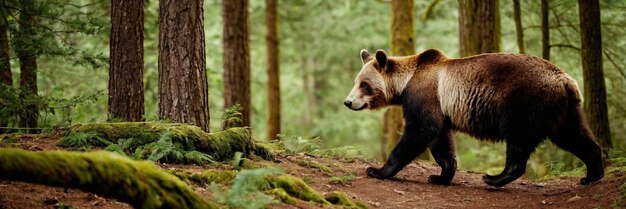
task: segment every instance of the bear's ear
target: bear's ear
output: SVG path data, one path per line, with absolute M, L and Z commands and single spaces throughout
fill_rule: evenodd
M 388 59 L 387 55 L 385 51 L 381 49 L 378 49 L 376 52 L 376 59 L 381 69 L 382 69 L 387 65 Z
M 362 49 L 360 52 L 360 55 L 363 66 L 368 60 L 369 62 L 370 56 L 370 55 L 366 49 Z

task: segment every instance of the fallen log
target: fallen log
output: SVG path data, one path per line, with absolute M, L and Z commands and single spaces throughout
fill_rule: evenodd
M 118 123 L 91 123 L 74 125 L 66 131 L 66 136 L 59 141 L 59 145 L 67 147 L 96 146 L 106 147 L 112 145 L 118 145 L 123 152 L 130 155 L 139 155 L 137 158 L 148 159 L 147 155 L 156 152 L 153 148 L 157 145 L 164 144 L 161 149 L 179 149 L 183 152 L 196 151 L 209 155 L 215 160 L 220 161 L 224 161 L 231 160 L 236 152 L 242 152 L 244 157 L 249 157 L 255 155 L 267 160 L 274 160 L 273 153 L 262 146 L 257 146 L 255 142 L 251 137 L 250 132 L 244 128 L 233 128 L 223 131 L 212 133 L 207 133 L 203 131 L 197 126 L 185 124 L 153 122 L 120 122 Z M 182 154 L 174 154 L 169 158 L 182 158 Z
M 17 181 L 61 187 L 79 189 L 87 192 L 91 192 L 105 197 L 114 198 L 119 201 L 128 203 L 136 208 L 147 208 L 151 209 L 162 208 L 218 208 L 215 204 L 203 199 L 198 195 L 186 184 L 177 177 L 162 170 L 149 161 L 135 161 L 119 155 L 103 151 L 84 153 L 61 151 L 35 152 L 16 149 L 0 148 L 0 179 L 4 180 Z

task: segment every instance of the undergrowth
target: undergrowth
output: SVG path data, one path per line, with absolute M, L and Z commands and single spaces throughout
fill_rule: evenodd
M 101 123 L 81 124 L 70 127 L 62 139 L 57 143 L 61 146 L 79 149 L 86 147 L 101 147 L 106 150 L 128 156 L 135 159 L 146 159 L 157 162 L 166 163 L 205 164 L 232 159 L 236 152 L 241 152 L 243 157 L 251 157 L 258 156 L 264 159 L 273 159 L 273 153 L 262 146 L 256 146 L 256 142 L 251 139 L 249 131 L 243 128 L 234 128 L 214 133 L 205 133 L 196 126 L 184 124 L 153 122 L 125 122 L 123 123 Z
M 241 208 L 250 209 L 263 208 L 267 205 L 273 203 L 278 203 L 273 197 L 260 191 L 267 190 L 270 188 L 270 183 L 265 179 L 270 175 L 278 174 L 282 172 L 275 168 L 259 168 L 261 169 L 246 170 L 240 171 L 233 183 L 228 190 L 224 190 L 218 187 L 218 185 L 214 182 L 211 183 L 208 188 L 213 194 L 217 202 L 227 205 L 230 208 Z
M 319 144 L 319 137 L 309 139 L 299 136 L 293 136 L 279 135 L 280 139 L 279 143 L 282 143 L 284 149 L 289 153 L 306 153 L 323 157 L 328 158 L 350 160 L 361 158 L 364 158 L 360 150 L 354 147 L 350 146 L 346 146 L 327 149 L 323 149 Z

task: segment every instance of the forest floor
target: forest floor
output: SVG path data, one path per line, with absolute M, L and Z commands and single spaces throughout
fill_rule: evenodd
M 285 173 L 302 178 L 316 190 L 323 193 L 335 191 L 343 191 L 354 201 L 364 203 L 370 208 L 626 208 L 626 172 L 622 169 L 611 169 L 600 182 L 589 186 L 578 185 L 579 177 L 564 177 L 541 181 L 519 179 L 502 188 L 492 189 L 482 182 L 482 173 L 458 171 L 450 186 L 440 186 L 427 183 L 427 176 L 440 173 L 439 167 L 429 162 L 419 162 L 410 164 L 392 180 L 379 180 L 367 177 L 364 171 L 368 166 L 381 166 L 380 162 L 361 160 L 343 160 L 331 159 L 305 154 L 285 154 L 278 156 L 276 162 L 262 162 L 266 165 L 284 169 Z M 44 186 L 20 182 L 0 181 L 0 208 L 68 208 L 62 206 L 70 206 L 76 208 L 101 208 L 105 209 L 122 208 L 132 208 L 127 204 L 78 190 Z M 24 135 L 12 144 L 0 143 L 4 147 L 15 147 L 33 151 L 54 150 L 63 150 L 56 145 L 57 138 L 37 135 Z M 164 169 L 172 169 L 195 172 L 215 168 L 204 166 L 161 165 Z M 330 208 L 332 207 L 311 203 L 288 205 L 280 203 L 269 207 L 274 208 Z M 192 185 L 195 191 L 205 198 L 211 198 L 210 192 L 202 185 Z

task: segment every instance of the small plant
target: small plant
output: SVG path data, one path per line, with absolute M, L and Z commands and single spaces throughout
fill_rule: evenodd
M 327 166 L 311 161 L 303 160 L 297 160 L 296 163 L 297 164 L 301 166 L 310 168 L 317 169 L 321 171 L 326 174 L 328 174 L 332 173 L 332 169 L 331 169 Z
M 354 173 L 349 173 L 349 174 L 341 176 L 334 176 L 330 178 L 330 183 L 333 184 L 338 184 L 345 185 L 347 182 L 352 181 L 356 179 L 356 175 L 352 174 Z
M 269 204 L 278 202 L 273 197 L 261 192 L 271 188 L 267 180 L 268 176 L 281 173 L 281 171 L 275 168 L 258 168 L 260 169 L 242 170 L 235 178 L 232 185 L 228 191 L 220 189 L 215 182 L 211 183 L 209 187 L 218 202 L 226 205 L 230 208 L 242 208 L 249 209 L 264 208 Z
M 90 147 L 94 145 L 105 146 L 112 144 L 100 136 L 96 133 L 90 132 L 71 132 L 66 136 L 61 139 L 58 143 L 59 145 L 67 147 Z
M 241 165 L 243 160 L 242 157 L 243 153 L 241 152 L 235 152 L 234 156 L 231 162 L 231 165 L 235 168 L 237 169 L 240 168 Z
M 283 135 L 280 135 L 281 139 L 285 146 L 284 146 L 287 151 L 293 153 L 310 153 L 314 151 L 320 150 L 320 146 L 316 143 L 319 139 L 318 137 L 310 139 L 304 138 L 300 136 L 295 137 L 291 137 Z
M 236 104 L 232 106 L 227 108 L 226 108 L 222 114 L 221 118 L 223 121 L 223 127 L 238 127 L 242 125 L 242 116 L 241 112 L 243 109 L 240 104 Z

